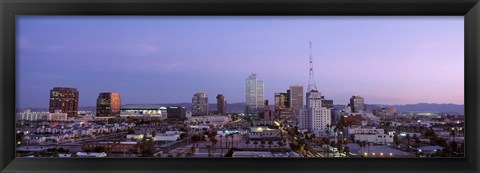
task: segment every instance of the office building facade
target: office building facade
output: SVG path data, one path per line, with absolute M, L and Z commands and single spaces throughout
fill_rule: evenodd
M 96 112 L 96 117 L 116 117 L 120 116 L 121 105 L 121 101 L 119 93 L 115 92 L 102 92 L 104 93 L 100 93 L 97 99 Z
M 217 102 L 217 114 L 222 115 L 226 114 L 227 110 L 226 111 L 227 105 L 227 103 L 223 94 L 219 94 L 216 96 Z
M 68 118 L 69 117 L 75 117 L 78 113 L 78 108 L 79 92 L 76 88 L 54 87 L 54 88 L 50 90 L 50 94 L 49 111 L 51 113 L 55 113 L 57 109 L 58 110 L 61 110 L 61 113 L 67 113 Z
M 302 109 L 304 104 L 303 99 L 304 99 L 303 94 L 304 90 L 302 85 L 291 85 L 289 91 L 290 91 L 289 100 L 290 107 L 297 115 L 301 109 Z
M 331 123 L 331 108 L 325 106 L 321 103 L 325 100 L 320 96 L 320 92 L 314 90 L 306 93 L 307 98 L 306 99 L 306 106 L 300 111 L 299 122 L 299 127 L 302 129 L 307 129 L 313 131 L 317 135 L 325 135 L 329 129 L 327 128 Z
M 167 119 L 183 119 L 187 118 L 187 114 L 186 109 L 185 107 L 177 106 L 169 106 L 171 107 L 167 107 Z
M 263 110 L 264 94 L 264 85 L 263 81 L 259 80 L 257 80 L 257 75 L 252 73 L 246 80 L 246 99 L 245 114 L 248 116 L 254 117 L 258 115 L 258 112 Z
M 357 96 L 352 96 L 350 99 L 351 112 L 352 111 L 354 113 L 360 113 L 365 111 L 365 109 L 364 98 L 360 96 L 356 95 Z
M 206 93 L 201 92 L 194 94 L 194 96 L 192 98 L 192 116 L 199 116 L 208 115 L 208 97 Z

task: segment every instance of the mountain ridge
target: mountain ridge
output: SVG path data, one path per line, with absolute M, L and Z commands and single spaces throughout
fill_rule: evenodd
M 454 104 L 450 103 L 446 104 L 428 103 L 418 103 L 416 104 L 406 104 L 402 105 L 398 104 L 397 105 L 377 104 L 366 104 L 368 110 L 379 109 L 383 107 L 391 107 L 393 106 L 397 108 L 397 112 L 405 112 L 424 111 L 428 111 L 440 113 L 441 112 L 455 112 L 464 114 L 464 104 Z M 125 104 L 121 106 L 132 105 L 148 105 L 169 106 L 182 106 L 186 107 L 187 111 L 191 111 L 191 103 L 155 103 L 151 104 Z M 234 113 L 243 113 L 245 105 L 245 103 L 227 103 L 227 111 Z M 93 106 L 83 106 L 79 107 L 79 111 L 95 111 L 97 107 Z M 48 111 L 48 108 L 24 108 L 16 110 L 19 111 L 29 109 L 32 111 Z M 209 110 L 212 111 L 216 109 L 216 103 L 209 103 Z M 347 106 L 339 104 L 335 105 L 333 106 L 338 109 Z M 274 105 L 269 105 L 272 110 L 274 109 Z

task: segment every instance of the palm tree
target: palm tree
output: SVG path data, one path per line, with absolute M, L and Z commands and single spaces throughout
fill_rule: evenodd
M 415 146 L 418 147 L 419 147 L 419 146 L 421 142 L 419 138 L 415 133 L 413 137 L 415 144 Z
M 340 153 L 341 154 L 342 151 L 343 153 L 343 148 L 341 144 L 339 143 L 338 142 L 336 147 L 340 158 L 341 157 Z
M 256 149 L 257 147 L 258 141 L 254 141 L 253 143 L 255 146 Z
M 250 141 L 248 139 L 246 142 L 247 146 L 248 149 L 249 147 Z
M 272 148 L 273 142 L 274 141 L 269 141 L 268 143 L 270 148 Z
M 408 144 L 407 148 L 408 147 L 407 150 L 408 151 L 410 151 L 410 134 L 407 134 L 406 136 L 407 142 L 407 146 Z
M 346 158 L 347 157 L 350 155 L 350 151 L 349 147 L 345 147 L 344 150 L 346 154 Z
M 208 150 L 208 157 L 211 157 L 211 146 L 209 145 L 206 146 Z
M 394 134 L 393 141 L 396 147 L 397 145 L 398 147 L 399 143 L 400 143 L 398 138 L 396 134 L 395 136 Z
M 450 136 L 452 136 L 452 142 L 455 142 L 455 130 L 453 127 L 450 131 Z

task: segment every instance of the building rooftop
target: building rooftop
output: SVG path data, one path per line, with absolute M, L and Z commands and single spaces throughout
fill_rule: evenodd
M 250 128 L 250 131 L 253 132 L 257 132 L 270 131 L 274 131 L 279 129 L 268 128 L 270 127 L 267 126 L 254 126 Z
M 162 109 L 166 109 L 166 107 L 164 106 L 152 104 L 126 104 L 128 105 L 123 105 L 122 104 L 121 109 L 152 109 L 157 110 Z
M 293 152 L 283 153 L 275 153 L 264 151 L 235 151 L 232 156 L 233 157 L 302 157 L 298 154 Z

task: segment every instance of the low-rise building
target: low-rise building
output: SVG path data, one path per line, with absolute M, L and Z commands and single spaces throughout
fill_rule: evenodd
M 281 138 L 280 131 L 278 128 L 271 128 L 267 126 L 254 126 L 250 128 L 249 137 L 251 139 L 266 139 L 271 138 L 269 139 L 276 138 Z
M 107 157 L 107 154 L 104 152 L 99 153 L 93 152 L 78 152 L 76 153 L 78 157 Z
M 167 117 L 167 108 L 163 106 L 154 105 L 150 105 L 130 104 L 129 105 L 125 105 L 121 107 L 120 112 L 120 116 L 123 117 L 156 117 L 162 119 L 166 119 Z
M 244 158 L 253 157 L 302 157 L 297 153 L 293 152 L 279 153 L 274 153 L 266 151 L 235 151 L 232 155 L 232 157 L 238 157 L 236 158 L 246 157 Z
M 49 113 L 47 116 L 47 120 L 50 121 L 67 121 L 68 119 L 68 114 L 66 113 L 62 113 L 62 110 L 55 110 L 55 112 L 53 113 Z
M 47 115 L 48 117 L 49 112 L 31 112 L 30 108 L 24 111 L 25 112 L 16 113 L 16 120 L 19 121 L 38 121 L 47 120 Z
M 370 143 L 381 144 L 393 143 L 393 139 L 394 135 L 386 134 L 355 134 L 354 136 L 354 140 L 357 141 L 365 141 Z

